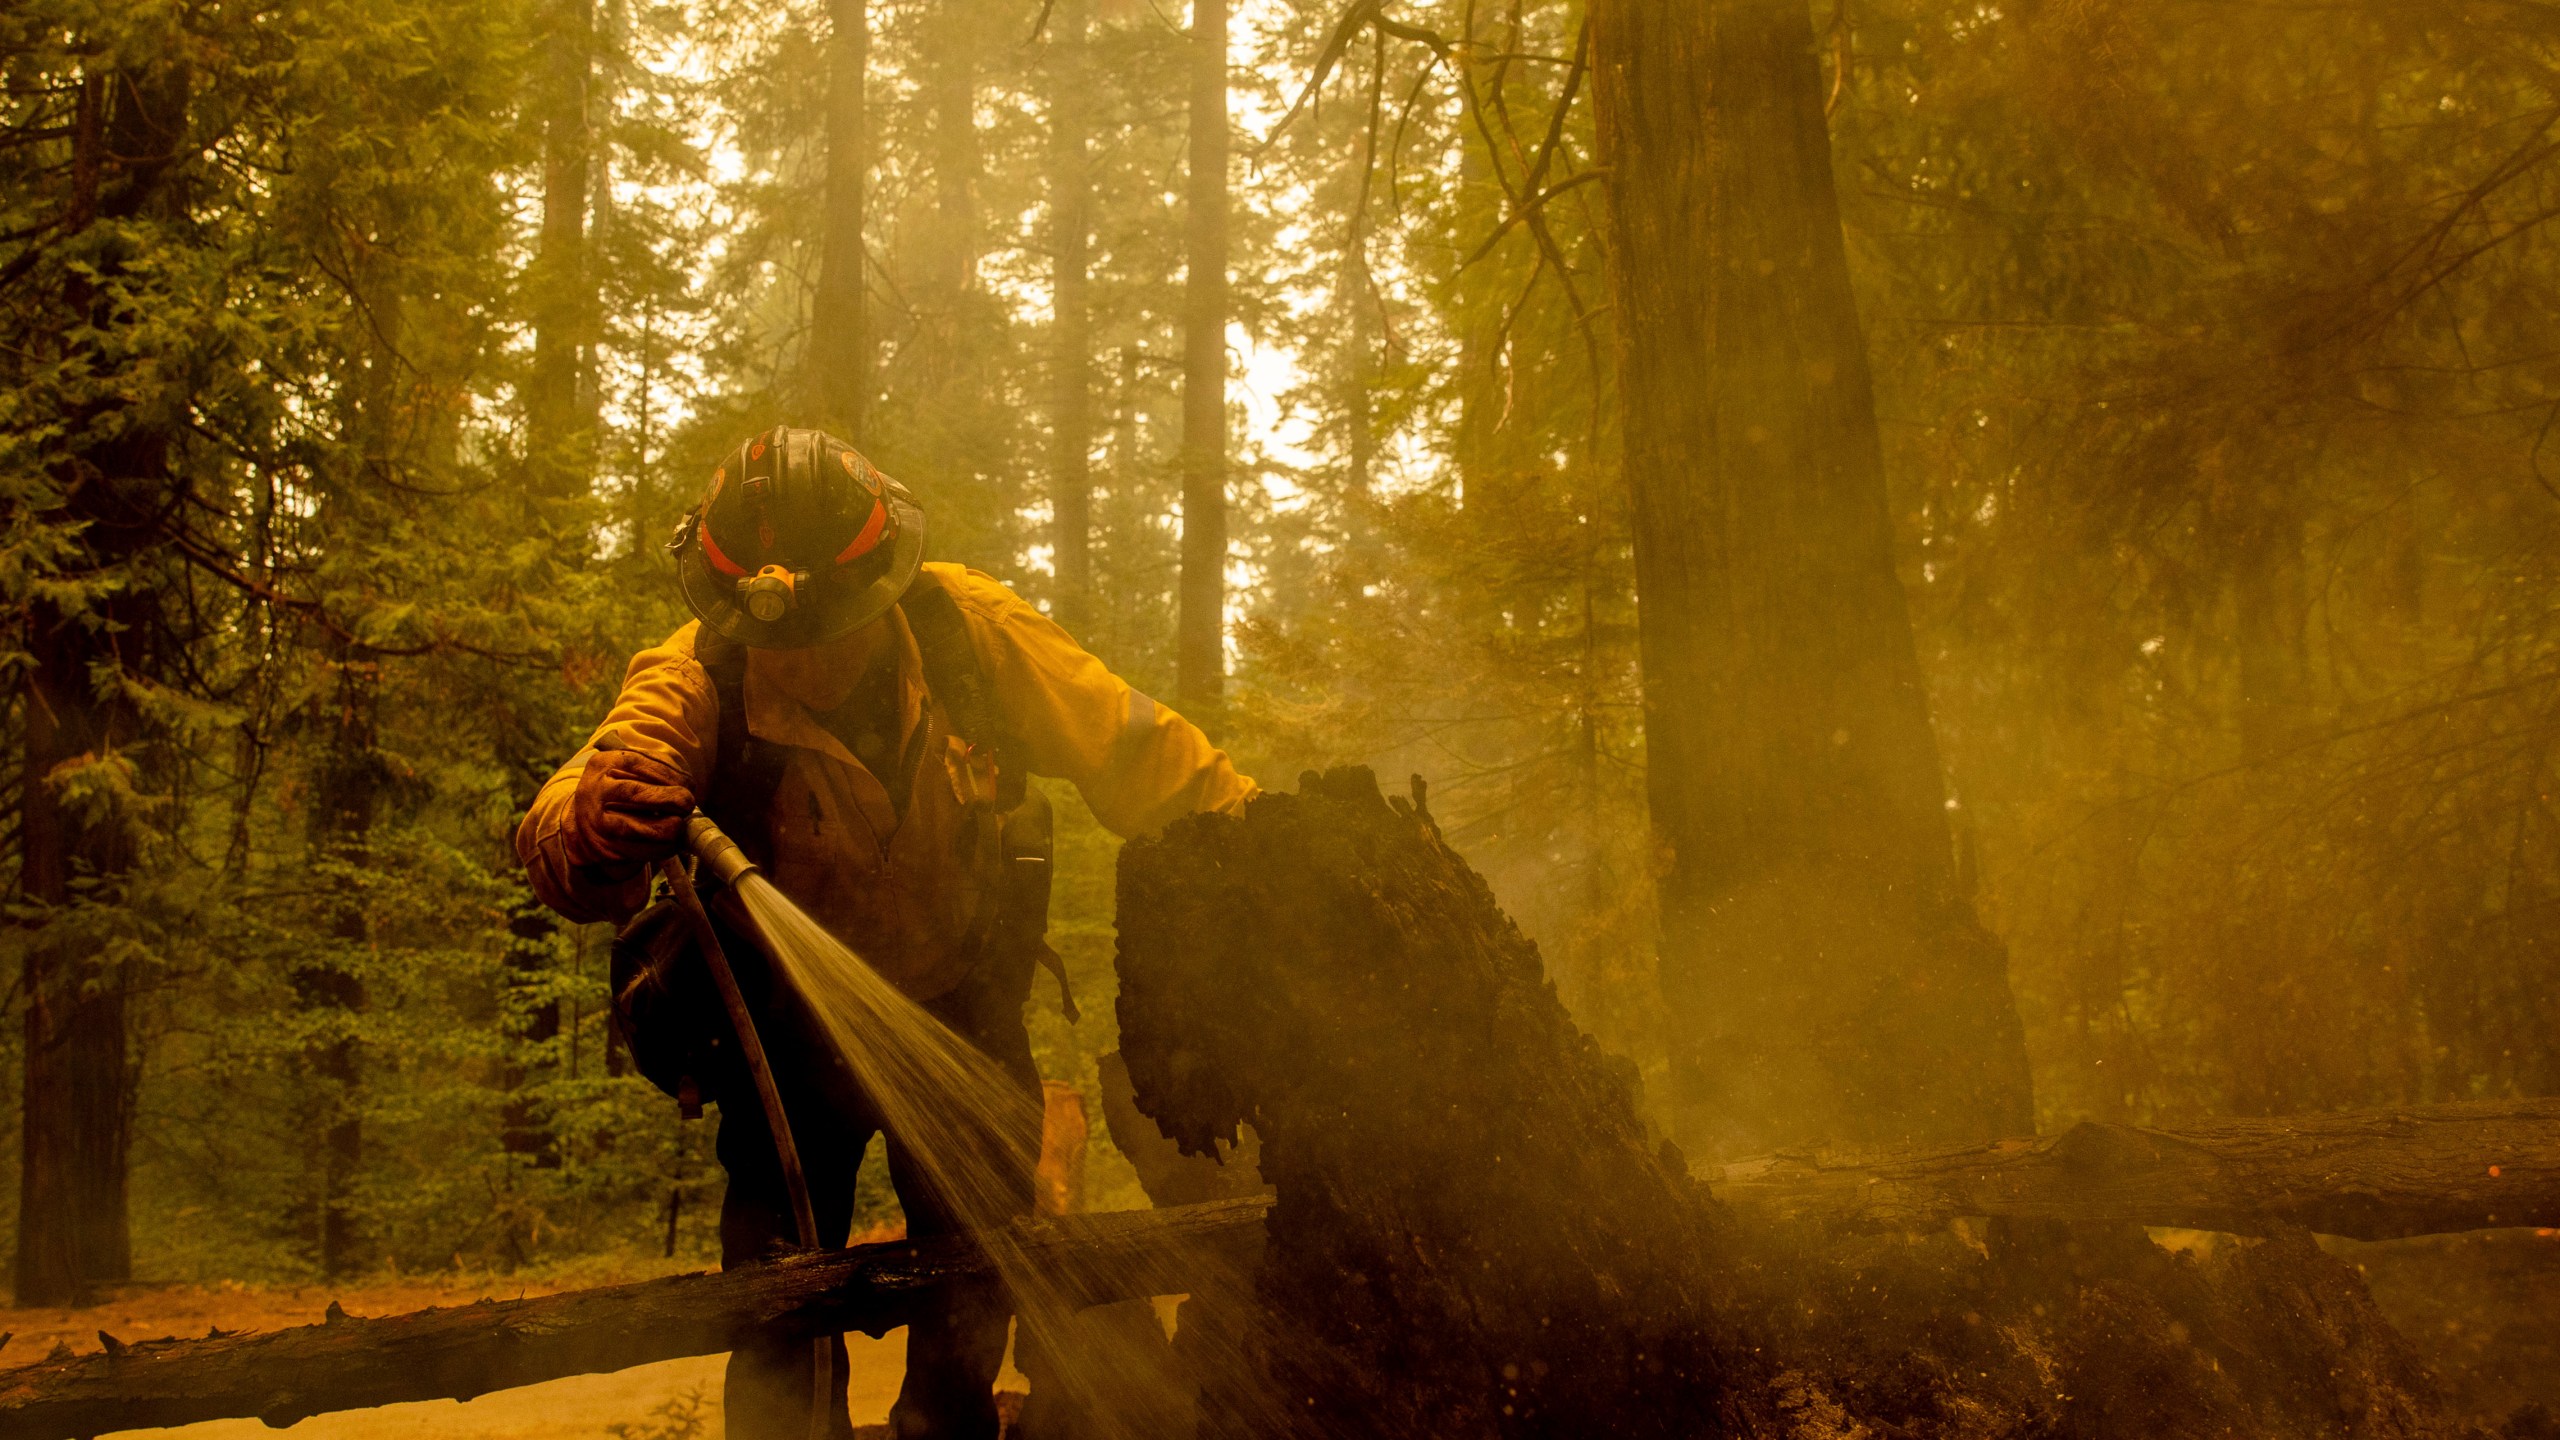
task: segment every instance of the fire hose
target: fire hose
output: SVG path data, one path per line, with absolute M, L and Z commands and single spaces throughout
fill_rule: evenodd
M 774 1143 L 799 1242 L 807 1250 L 823 1249 L 806 1178 L 774 1074 L 752 1015 L 708 913 L 680 856 L 667 858 L 658 867 L 674 903 L 686 919 L 727 1012 Z M 757 869 L 741 848 L 698 809 L 686 820 L 684 842 L 704 871 L 734 890 Z M 832 1407 L 832 1340 L 827 1336 L 813 1338 L 813 1386 L 810 1428 L 811 1440 L 824 1440 Z

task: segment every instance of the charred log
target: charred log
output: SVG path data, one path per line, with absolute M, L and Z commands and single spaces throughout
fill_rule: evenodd
M 961 1239 L 870 1245 L 715 1274 L 695 1274 L 511 1302 L 491 1302 L 374 1319 L 346 1317 L 334 1307 L 324 1324 L 274 1332 L 117 1344 L 108 1350 L 0 1372 L 0 1432 L 14 1440 L 66 1440 L 109 1432 L 253 1415 L 279 1427 L 316 1413 L 438 1398 L 465 1399 L 496 1389 L 731 1349 L 734 1334 L 780 1321 L 797 1322 L 813 1334 L 857 1330 L 877 1335 L 904 1323 L 920 1296 L 948 1286 L 994 1283 L 984 1253 Z M 1178 1210 L 1068 1217 L 1022 1222 L 1024 1251 L 1075 1295 L 1094 1303 L 1179 1290 L 1206 1258 L 1248 1254 L 1259 1242 L 1264 1201 L 1247 1200 Z
M 2213 1120 L 2159 1130 L 2084 1122 L 2057 1136 L 1872 1156 L 1780 1155 L 1724 1166 L 1712 1185 L 1716 1196 L 1739 1212 L 1874 1232 L 1932 1230 L 1961 1215 L 2136 1224 L 2264 1235 L 2289 1227 L 2366 1240 L 2508 1226 L 2560 1226 L 2560 1099 L 2534 1099 L 2325 1115 Z
M 1255 801 L 1241 817 L 1197 816 L 1123 851 L 1119 887 L 1121 1037 L 1139 1108 L 1194 1154 L 1254 1128 L 1276 1199 L 1240 1373 L 1209 1377 L 1203 1432 L 1261 1436 L 2078 1435 L 2430 1436 L 2456 1434 L 2424 1373 L 2347 1270 L 2296 1230 L 2202 1261 L 2161 1250 L 2131 1226 L 1992 1225 L 1983 1245 L 1942 1224 L 1919 1236 L 1866 1237 L 1737 1217 L 1691 1180 L 1678 1151 L 1647 1136 L 1631 1070 L 1573 1027 L 1530 945 L 1432 824 L 1420 793 L 1390 805 L 1366 770 L 1341 770 Z
M 1307 778 L 1299 795 L 1265 795 L 1240 819 L 1201 816 L 1123 850 L 1118 894 L 1121 1041 L 1140 1109 L 1192 1154 L 1258 1131 L 1261 1174 L 1279 1190 L 1257 1292 L 1264 1311 L 1245 1344 L 1256 1375 L 1208 1377 L 1203 1424 L 1251 1433 L 1275 1409 L 1304 1435 L 1693 1434 L 1712 1429 L 1721 1397 L 1751 1389 L 1760 1366 L 1708 1299 L 1733 1246 L 1675 1149 L 1649 1145 L 1628 1068 L 1611 1064 L 1571 1023 L 1544 977 L 1539 956 L 1417 808 L 1390 809 L 1365 769 Z

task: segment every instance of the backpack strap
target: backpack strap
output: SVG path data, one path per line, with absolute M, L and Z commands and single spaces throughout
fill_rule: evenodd
M 899 603 L 917 640 L 926 688 L 940 704 L 956 736 L 992 752 L 997 771 L 995 809 L 1008 813 L 1023 804 L 1028 778 L 1023 746 L 999 706 L 955 597 L 931 572 L 920 572 Z M 718 713 L 712 796 L 705 813 L 734 836 L 762 833 L 760 826 L 731 823 L 761 817 L 768 810 L 784 775 L 784 759 L 774 746 L 758 742 L 749 731 L 744 696 L 748 648 L 704 626 L 696 632 L 695 656 L 713 683 Z
M 1009 813 L 1023 803 L 1028 779 L 1022 746 L 996 699 L 955 597 L 930 571 L 920 571 L 899 603 L 917 640 L 926 687 L 941 705 L 956 735 L 971 745 L 991 750 L 997 769 L 996 810 Z
M 984 952 L 998 929 L 1055 978 L 1070 1023 L 1078 1014 L 1063 963 L 1046 942 L 1053 843 L 1048 803 L 1029 792 L 1025 749 L 998 702 L 955 597 L 932 572 L 919 572 L 899 604 L 916 639 L 926 686 L 960 740 L 992 751 L 997 771 L 994 809 L 999 818 L 1003 867 L 995 903 L 983 907 L 967 943 L 972 952 Z M 713 684 L 719 710 L 711 798 L 703 808 L 733 838 L 764 836 L 763 820 L 783 780 L 785 761 L 779 747 L 756 741 L 748 730 L 744 695 L 748 648 L 705 627 L 697 632 L 696 655 Z
M 717 704 L 716 740 L 710 793 L 701 806 L 709 817 L 759 861 L 768 858 L 757 854 L 765 831 L 764 820 L 785 776 L 786 758 L 777 747 L 757 741 L 749 730 L 744 693 L 748 648 L 703 626 L 698 630 L 694 654 L 712 682 Z
M 995 903 L 982 909 L 970 949 L 982 954 L 1001 931 L 1000 949 L 1036 962 L 1056 979 L 1063 1014 L 1072 1025 L 1080 1016 L 1062 960 L 1046 941 L 1054 848 L 1051 807 L 1046 798 L 1028 789 L 1027 753 L 996 697 L 953 593 L 930 572 L 920 572 L 900 602 L 917 642 L 926 683 L 961 740 L 992 751 L 997 771 L 995 809 L 1000 817 L 1001 872 Z M 1028 969 L 1016 973 L 1027 986 Z

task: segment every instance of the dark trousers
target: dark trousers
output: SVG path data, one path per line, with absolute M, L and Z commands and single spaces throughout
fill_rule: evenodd
M 779 995 L 756 1007 L 803 1166 L 822 1244 L 841 1247 L 849 1233 L 858 1167 L 872 1136 L 884 1130 L 876 1107 L 829 1057 L 832 1048 L 790 997 Z M 992 1391 L 1006 1348 L 1009 1305 L 997 1287 L 945 1293 L 927 1302 L 909 1326 L 905 1379 L 889 1420 L 899 1440 L 995 1440 L 999 1430 Z M 723 1268 L 770 1258 L 797 1247 L 792 1211 L 765 1118 L 751 1088 L 724 1082 L 717 1154 L 729 1177 L 720 1217 Z M 729 1440 L 808 1440 L 814 1385 L 814 1346 L 808 1338 L 780 1332 L 739 1344 L 726 1370 L 725 1419 Z M 1021 1011 L 1029 988 L 1029 968 L 987 964 L 954 991 L 924 1007 L 999 1063 L 1036 1099 L 1040 1088 Z M 887 1150 L 891 1176 L 913 1237 L 952 1232 L 959 1224 L 892 1133 Z M 848 1440 L 846 1349 L 839 1337 L 833 1343 L 827 1435 Z M 1032 1176 L 1021 1176 L 1021 1210 L 1030 1210 Z

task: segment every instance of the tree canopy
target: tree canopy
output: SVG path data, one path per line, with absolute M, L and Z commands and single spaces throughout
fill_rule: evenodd
M 1181 6 L 982 0 L 28 0 L 0 19 L 0 505 L 8 678 L 9 1078 L 21 1301 L 125 1277 L 526 1263 L 587 1250 L 707 1244 L 709 1148 L 623 1060 L 603 1018 L 605 931 L 550 923 L 525 893 L 507 839 L 531 792 L 602 714 L 628 656 L 684 620 L 662 543 L 725 449 L 771 423 L 835 424 L 924 502 L 935 556 L 983 568 L 1057 614 L 1142 691 L 1200 693 L 1201 567 L 1184 559 L 1185 501 L 1202 498 L 1203 376 L 1224 386 L 1219 739 L 1266 780 L 1353 759 L 1430 778 L 1433 812 L 1534 938 L 1575 1017 L 1668 1094 L 1689 1015 L 1664 1000 L 1644 662 L 1633 466 L 1680 463 L 1622 423 L 1630 292 L 1608 281 L 1617 191 L 1595 119 L 1592 22 L 1579 0 L 1234 4 L 1221 88 Z M 2560 1090 L 2560 611 L 2560 313 L 2560 26 L 2516 0 L 1859 2 L 1801 17 L 1868 365 L 1887 518 L 1948 831 L 1941 881 L 2015 991 L 2040 1121 L 2250 1114 Z M 1110 840 L 1065 795 L 1057 931 L 1087 1017 L 1034 1016 L 1046 1071 L 1091 1089 L 1109 1034 Z M 1202 95 L 1223 99 L 1224 188 L 1191 183 Z M 1219 202 L 1227 292 L 1208 310 L 1188 270 Z M 1737 509 L 1732 545 L 1794 543 Z

